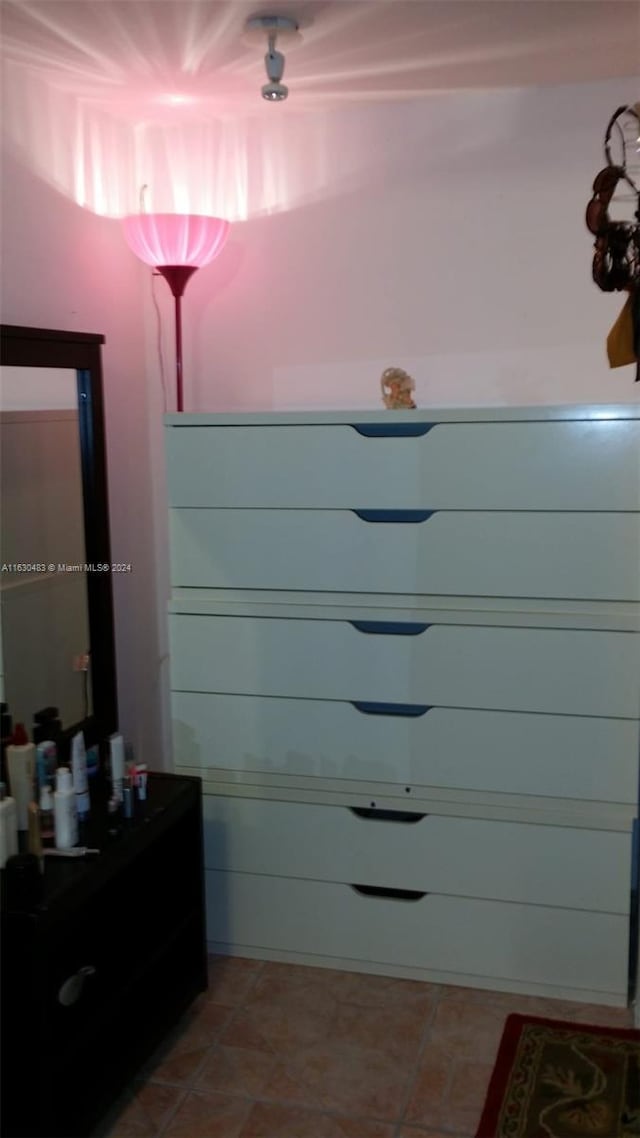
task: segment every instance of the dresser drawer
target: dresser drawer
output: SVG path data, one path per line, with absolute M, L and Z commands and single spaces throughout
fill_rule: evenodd
M 426 970 L 437 981 L 512 987 L 593 998 L 602 1002 L 625 1004 L 627 988 L 628 918 L 618 915 L 427 894 L 404 899 L 365 895 L 345 885 L 264 875 L 207 871 L 206 880 L 209 942 L 222 950 L 296 953 L 318 957 L 330 967 L 333 959 L 356 966 L 361 961 L 384 972 L 385 966 Z
M 443 511 L 253 510 L 184 508 L 170 511 L 172 584 L 178 587 L 327 591 L 617 600 L 640 600 L 640 514 Z
M 399 705 L 355 705 L 348 702 L 184 692 L 173 692 L 172 697 L 175 766 L 198 769 L 205 782 L 209 772 L 227 773 L 230 781 L 240 772 L 254 776 L 253 782 L 266 784 L 272 775 L 332 780 L 341 788 L 346 781 L 395 784 L 402 789 L 427 787 L 625 804 L 635 808 L 637 802 L 639 725 L 632 720 L 552 715 Z
M 599 420 L 512 422 L 441 422 L 430 425 L 425 415 L 415 416 L 412 426 L 426 431 L 418 437 L 368 437 L 348 424 L 224 426 L 194 425 L 167 427 L 169 497 L 171 506 L 324 508 L 329 509 L 423 509 L 636 510 L 640 508 L 640 422 L 629 420 Z M 377 429 L 396 429 L 396 422 L 382 416 Z
M 172 663 L 172 687 L 177 690 L 358 701 L 379 701 L 583 715 L 637 718 L 638 712 L 637 678 L 640 671 L 640 637 L 631 633 L 432 624 L 265 618 L 171 614 L 169 621 Z
M 508 901 L 628 914 L 630 901 L 631 834 L 574 828 L 413 813 L 408 811 L 353 810 L 347 807 L 204 795 L 205 865 L 209 869 L 254 873 Z

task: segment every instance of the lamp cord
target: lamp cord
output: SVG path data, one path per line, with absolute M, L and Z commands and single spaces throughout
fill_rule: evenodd
M 161 274 L 151 272 L 151 294 L 156 316 L 156 344 L 163 395 L 163 404 L 164 412 L 167 413 L 167 397 L 165 373 L 165 367 L 162 340 L 162 324 L 161 315 L 157 299 L 154 282 L 155 277 Z

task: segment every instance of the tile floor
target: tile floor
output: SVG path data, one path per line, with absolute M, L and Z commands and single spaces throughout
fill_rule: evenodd
M 213 957 L 210 964 L 210 985 L 102 1127 L 101 1138 L 453 1138 L 472 1138 L 476 1128 L 506 1015 L 514 1011 L 620 1027 L 631 1024 L 631 1012 L 547 999 L 524 997 L 360 974 L 237 958 Z

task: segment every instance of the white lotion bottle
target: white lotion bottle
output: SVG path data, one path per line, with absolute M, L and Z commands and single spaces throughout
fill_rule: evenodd
M 110 736 L 109 742 L 110 746 L 110 767 L 113 799 L 119 803 L 123 801 L 125 755 L 124 742 L 123 737 L 119 732 Z
M 90 807 L 85 740 L 81 730 L 72 739 L 71 761 L 73 786 L 76 797 L 76 805 L 78 817 L 82 819 L 88 815 Z
M 4 868 L 8 858 L 18 853 L 17 815 L 15 799 L 6 795 L 6 787 L 4 783 L 0 783 L 0 868 Z
M 73 784 L 71 770 L 65 766 L 57 769 L 56 780 L 56 789 L 53 796 L 54 828 L 55 847 L 59 849 L 70 849 L 78 842 L 78 826 L 76 804 L 76 794 Z
M 28 827 L 28 807 L 33 798 L 34 788 L 36 749 L 34 744 L 29 741 L 24 725 L 20 723 L 15 728 L 12 741 L 6 748 L 6 757 L 7 769 L 10 791 L 16 805 L 18 829 L 26 831 Z

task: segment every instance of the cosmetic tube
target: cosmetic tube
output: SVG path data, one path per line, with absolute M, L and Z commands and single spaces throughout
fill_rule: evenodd
M 49 786 L 52 790 L 55 785 L 55 773 L 57 766 L 57 750 L 56 743 L 51 740 L 45 740 L 37 744 L 36 749 L 36 775 L 38 792 L 40 793 L 45 786 Z
M 82 820 L 88 815 L 90 807 L 90 801 L 88 787 L 86 752 L 83 732 L 79 731 L 72 739 L 72 755 L 71 760 L 73 783 L 73 787 L 76 797 L 76 805 L 78 818 Z
M 146 764 L 138 764 L 135 768 L 135 780 L 138 799 L 143 802 L 147 797 L 147 780 L 148 776 Z
M 55 846 L 59 849 L 68 849 L 74 846 L 78 840 L 78 827 L 76 807 L 76 798 L 70 769 L 66 767 L 59 767 L 57 773 L 56 790 L 54 794 L 54 814 Z
M 117 733 L 110 736 L 109 742 L 110 746 L 110 768 L 113 798 L 119 802 L 123 800 L 124 769 L 125 757 L 125 752 L 123 736 Z
M 15 799 L 6 795 L 6 787 L 5 783 L 0 783 L 0 868 L 4 868 L 8 858 L 18 853 L 17 816 Z
M 126 819 L 132 819 L 134 814 L 134 791 L 129 778 L 128 777 L 125 781 L 123 793 L 123 814 Z
M 28 807 L 32 798 L 35 772 L 35 758 L 36 750 L 34 744 L 30 742 L 23 724 L 18 723 L 15 728 L 12 742 L 6 749 L 6 758 L 9 783 L 11 794 L 16 803 L 18 826 L 18 830 L 28 830 Z

